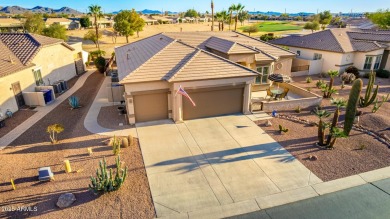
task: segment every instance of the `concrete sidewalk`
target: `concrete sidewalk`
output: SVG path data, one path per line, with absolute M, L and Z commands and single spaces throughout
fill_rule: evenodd
M 170 120 L 137 124 L 137 129 L 153 199 L 158 217 L 172 217 L 217 218 L 223 215 L 235 215 L 260 210 L 256 198 L 293 191 L 290 195 L 294 196 L 294 192 L 298 190 L 306 195 L 317 195 L 309 185 L 323 182 L 313 174 L 289 153 L 247 117 L 243 115 L 226 116 L 186 121 L 180 124 L 175 124 Z
M 11 143 L 31 127 L 43 117 L 50 112 L 74 93 L 80 88 L 82 87 L 87 79 L 92 73 L 96 71 L 96 69 L 92 70 L 90 70 L 82 75 L 77 81 L 72 88 L 67 91 L 56 99 L 53 103 L 47 106 L 43 107 L 37 107 L 36 109 L 36 113 L 26 120 L 0 139 L 0 150 L 3 149 Z
M 314 218 L 321 219 L 344 219 L 348 218 L 361 219 L 375 218 L 376 219 L 386 219 L 390 218 L 390 179 L 385 179 L 360 186 L 336 192 L 297 202 L 268 209 L 237 216 L 231 217 L 231 219 L 283 219 L 287 218 L 292 219 L 310 219 Z
M 137 137 L 137 133 L 135 128 L 132 128 L 120 130 L 108 129 L 103 127 L 99 125 L 98 120 L 98 116 L 100 111 L 102 107 L 111 106 L 114 104 L 110 102 L 108 102 L 106 86 L 110 83 L 111 78 L 110 77 L 106 77 L 103 82 L 90 108 L 85 118 L 84 122 L 84 126 L 89 132 L 105 136 L 127 136 L 130 134 L 135 137 Z

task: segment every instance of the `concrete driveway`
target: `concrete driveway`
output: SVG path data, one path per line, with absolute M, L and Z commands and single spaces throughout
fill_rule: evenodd
M 221 212 L 230 211 L 229 216 L 259 210 L 259 206 L 255 199 L 286 191 L 302 188 L 322 181 L 312 173 L 260 128 L 244 115 L 230 115 L 219 117 L 192 120 L 179 124 L 175 124 L 170 120 L 137 124 L 137 130 L 143 155 L 152 195 L 158 217 L 186 216 L 195 217 L 212 216 L 214 211 Z

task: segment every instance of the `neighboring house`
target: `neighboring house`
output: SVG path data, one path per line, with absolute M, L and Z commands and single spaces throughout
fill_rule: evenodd
M 0 18 L 0 32 L 13 32 L 22 31 L 23 29 L 23 22 L 17 19 L 11 18 Z
M 162 24 L 171 24 L 175 21 L 172 19 L 167 17 L 161 16 L 153 16 L 152 19 L 156 20 Z
M 23 97 L 23 92 L 35 92 L 36 86 L 49 86 L 58 81 L 62 80 L 66 81 L 74 77 L 79 73 L 84 72 L 83 52 L 81 48 L 81 42 L 72 46 L 67 44 L 61 40 L 34 34 L 16 33 L 0 33 L 0 101 L 0 108 L 3 113 L 9 108 L 14 113 L 26 103 Z
M 255 84 L 267 86 L 267 75 L 276 72 L 289 74 L 294 53 L 239 33 L 231 32 L 179 32 L 177 33 L 162 33 L 115 49 L 119 80 L 125 87 L 125 100 L 130 124 L 171 118 L 178 122 L 189 119 L 234 113 L 250 113 L 251 93 L 252 89 Z M 196 107 L 192 106 L 191 102 L 176 93 L 181 85 L 196 103 Z
M 362 30 L 371 29 L 376 29 L 377 27 L 376 25 L 372 23 L 369 19 L 365 18 L 357 18 L 351 17 L 353 18 L 346 18 L 342 19 L 342 22 L 344 22 L 348 28 L 355 29 L 364 29 Z
M 74 30 L 76 29 L 80 29 L 80 25 L 78 21 L 68 19 L 64 18 L 47 18 L 45 22 L 46 26 L 47 27 L 48 27 L 53 24 L 59 24 L 65 26 L 66 29 Z
M 115 22 L 114 21 L 114 20 L 109 18 L 103 17 L 102 18 L 98 18 L 97 22 L 100 29 L 101 28 L 106 28 L 113 27 Z M 91 27 L 94 27 L 95 25 L 95 18 L 92 16 L 90 16 L 89 19 L 91 23 Z
M 390 70 L 390 59 L 389 55 L 390 45 L 390 31 L 364 31 L 341 28 L 342 29 L 331 29 L 317 32 L 302 36 L 290 36 L 270 41 L 271 43 L 287 47 L 292 51 L 298 54 L 297 58 L 293 60 L 292 73 L 294 76 L 310 74 L 316 74 L 330 70 L 337 70 L 342 73 L 347 67 L 352 65 L 357 67 L 360 71 L 368 71 L 380 69 Z
M 153 17 L 142 15 L 141 17 L 145 22 L 147 25 L 153 25 L 158 24 L 158 21 L 157 20 L 152 18 Z

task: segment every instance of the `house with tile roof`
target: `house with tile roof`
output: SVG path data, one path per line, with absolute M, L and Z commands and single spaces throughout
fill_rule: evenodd
M 286 74 L 290 74 L 292 60 L 296 54 L 276 46 L 242 34 L 233 32 L 174 32 L 172 33 L 161 33 L 142 40 L 119 47 L 115 50 L 119 81 L 125 88 L 124 98 L 130 123 L 158 120 L 170 118 L 177 122 L 185 120 L 234 113 L 250 113 L 251 93 L 254 86 L 269 86 L 267 79 L 268 74 L 277 72 Z M 177 91 L 182 86 L 196 104 L 195 106 L 187 99 L 180 95 L 176 95 Z
M 70 30 L 78 29 L 80 28 L 80 24 L 79 21 L 75 20 L 73 20 L 65 18 L 47 18 L 45 22 L 46 27 L 48 27 L 53 24 L 59 24 L 63 26 L 67 29 L 72 29 Z
M 274 44 L 288 47 L 290 51 L 297 53 L 299 55 L 293 60 L 292 74 L 297 75 L 316 74 L 330 70 L 336 70 L 343 72 L 345 68 L 352 65 L 363 71 L 368 71 L 380 69 L 390 70 L 389 50 L 390 50 L 390 31 L 355 30 L 342 28 L 336 28 L 317 32 L 302 36 L 290 36 L 269 41 Z
M 17 19 L 11 18 L 0 18 L 0 32 L 15 32 L 23 30 L 23 22 Z
M 67 44 L 63 40 L 51 38 L 35 34 L 21 33 L 0 33 L 0 101 L 0 109 L 4 112 L 8 109 L 14 112 L 25 105 L 25 100 L 22 93 L 29 92 L 35 92 L 36 86 L 49 86 L 60 80 L 68 80 L 74 77 L 79 73 L 84 72 L 83 52 L 81 48 L 81 43 L 72 45 Z

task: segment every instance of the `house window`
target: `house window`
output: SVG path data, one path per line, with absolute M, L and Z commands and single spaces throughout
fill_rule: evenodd
M 378 70 L 380 66 L 382 58 L 382 55 L 378 55 L 376 58 L 374 66 L 374 70 Z
M 301 55 L 301 51 L 299 49 L 297 52 L 298 57 L 299 56 Z
M 318 60 L 322 59 L 322 54 L 314 53 L 314 57 L 313 60 Z
M 366 70 L 370 70 L 372 65 L 373 57 L 371 56 L 366 56 L 366 57 L 363 69 Z
M 36 69 L 34 70 L 33 71 L 34 76 L 36 83 L 36 85 L 39 86 L 44 84 L 41 73 L 41 69 Z
M 256 78 L 256 82 L 254 83 L 259 84 L 263 84 L 267 83 L 269 71 L 270 70 L 269 66 L 259 66 L 261 67 L 257 67 L 257 71 L 263 74 L 262 76 L 257 76 Z

